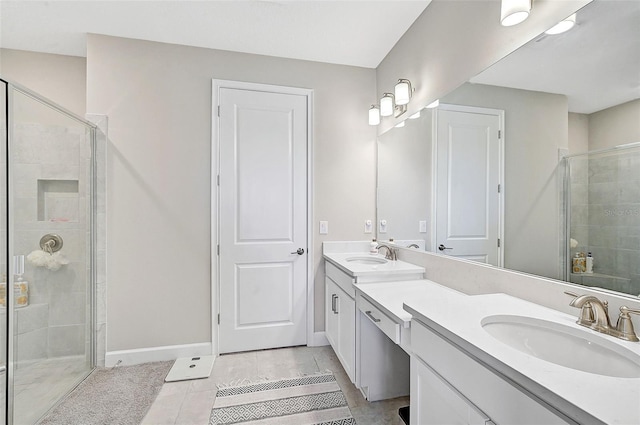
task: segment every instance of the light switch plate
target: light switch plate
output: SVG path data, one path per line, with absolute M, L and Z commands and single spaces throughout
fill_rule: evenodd
M 320 221 L 319 224 L 319 233 L 324 235 L 328 234 L 329 230 L 328 229 L 328 221 Z
M 419 232 L 422 233 L 426 233 L 427 231 L 427 222 L 425 221 L 419 221 Z

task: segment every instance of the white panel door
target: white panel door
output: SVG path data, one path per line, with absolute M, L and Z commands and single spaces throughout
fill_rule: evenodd
M 501 172 L 501 156 L 499 134 L 501 115 L 496 111 L 492 112 L 479 109 L 470 113 L 471 107 L 463 110 L 437 110 L 436 225 L 436 249 L 445 254 L 495 265 L 502 265 L 499 253 L 500 221 L 500 200 L 499 187 Z
M 307 215 L 307 97 L 303 95 L 225 88 L 219 90 L 220 115 L 219 122 L 219 233 L 220 303 L 219 350 L 223 353 L 299 345 L 306 344 L 307 293 L 306 289 Z

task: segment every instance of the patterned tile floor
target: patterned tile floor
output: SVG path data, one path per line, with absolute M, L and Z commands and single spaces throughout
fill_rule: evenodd
M 177 382 L 164 384 L 157 398 L 142 422 L 143 425 L 163 425 L 168 424 L 191 425 L 206 425 L 214 402 L 217 383 L 225 384 L 244 379 L 253 379 L 261 377 L 276 378 L 289 377 L 329 370 L 333 372 L 348 402 L 350 410 L 359 425 L 403 425 L 398 415 L 398 408 L 409 404 L 409 398 L 405 397 L 371 403 L 367 402 L 350 381 L 330 346 L 323 347 L 298 347 L 224 355 L 216 359 L 211 376 L 207 379 Z

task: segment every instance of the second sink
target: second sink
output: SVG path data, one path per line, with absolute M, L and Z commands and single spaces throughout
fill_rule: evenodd
M 484 330 L 499 341 L 512 347 L 521 352 L 558 365 L 595 374 L 623 378 L 640 378 L 640 356 L 625 348 L 587 330 L 578 329 L 554 322 L 529 317 L 505 315 L 486 316 L 481 323 Z
M 378 257 L 373 257 L 360 256 L 358 257 L 354 257 L 346 258 L 346 261 L 351 263 L 367 265 L 384 264 L 388 262 L 386 259 Z

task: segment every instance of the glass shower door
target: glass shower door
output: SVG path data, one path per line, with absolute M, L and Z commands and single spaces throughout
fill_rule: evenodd
M 95 129 L 66 111 L 56 107 L 28 91 L 9 85 L 9 103 L 8 186 L 8 256 L 11 260 L 6 288 L 12 291 L 9 304 L 10 322 L 8 344 L 9 424 L 34 424 L 50 409 L 90 373 L 95 363 L 93 345 L 92 212 L 92 146 Z
M 8 120 L 7 117 L 7 94 L 8 86 L 4 81 L 0 81 L 0 274 L 5 277 L 1 279 L 4 284 L 4 296 L 0 293 L 0 300 L 4 298 L 5 302 L 5 307 L 0 306 L 0 425 L 6 425 L 7 409 L 7 344 L 8 340 L 7 329 L 8 311 L 6 307 L 6 282 L 8 258 L 7 225 L 7 187 L 6 183 L 7 167 Z

